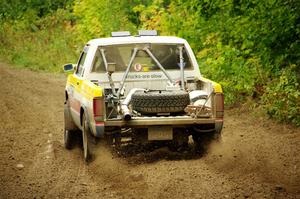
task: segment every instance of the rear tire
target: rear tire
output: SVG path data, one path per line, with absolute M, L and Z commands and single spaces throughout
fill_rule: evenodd
M 209 147 L 212 142 L 216 142 L 220 141 L 221 137 L 221 133 L 216 131 L 212 131 L 214 132 L 203 132 L 201 133 L 197 132 L 193 132 L 193 134 L 192 135 L 195 146 L 196 151 L 202 153 L 206 153 Z
M 173 139 L 169 148 L 170 148 L 170 150 L 179 152 L 181 151 L 185 151 L 188 147 L 188 133 L 187 133 L 185 128 L 174 128 L 173 131 Z
M 72 120 L 69 110 L 69 102 L 67 99 L 64 105 L 64 147 L 67 149 L 72 149 L 75 143 L 75 137 L 76 132 L 73 130 L 76 129 L 75 125 Z

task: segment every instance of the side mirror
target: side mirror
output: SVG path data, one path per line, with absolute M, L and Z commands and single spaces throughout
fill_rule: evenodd
M 75 65 L 71 64 L 68 64 L 64 65 L 63 69 L 64 67 L 64 72 L 65 72 L 69 73 L 74 71 L 76 67 Z
M 108 66 L 107 71 L 107 72 L 111 74 L 115 72 L 116 68 L 116 63 L 107 63 L 107 68 Z

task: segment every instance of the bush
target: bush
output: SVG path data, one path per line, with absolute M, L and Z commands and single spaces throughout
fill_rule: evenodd
M 216 35 L 210 35 L 204 43 L 203 50 L 199 51 L 197 55 L 202 73 L 221 84 L 226 94 L 225 103 L 228 105 L 239 102 L 243 102 L 247 96 L 252 96 L 255 90 L 255 83 L 257 82 L 259 75 L 255 69 L 261 67 L 254 57 L 246 59 L 244 56 L 244 52 L 232 47 L 228 45 L 223 45 L 220 41 Z
M 187 39 L 196 55 L 203 75 L 221 83 L 225 92 L 225 101 L 227 105 L 238 103 L 243 103 L 245 99 L 254 98 L 257 103 L 264 106 L 269 115 L 281 121 L 290 122 L 300 125 L 299 113 L 300 35 L 300 0 L 267 0 L 263 1 L 257 0 L 246 1 L 230 0 L 201 1 L 197 0 L 184 1 L 180 0 L 82 0 L 78 1 L 68 0 L 48 0 L 44 1 L 30 0 L 25 4 L 19 0 L 10 1 L 4 0 L 0 4 L 0 56 L 13 63 L 21 66 L 37 70 L 60 71 L 63 63 L 76 61 L 78 55 L 84 43 L 93 38 L 109 36 L 112 31 L 127 30 L 134 32 L 138 29 L 158 29 L 161 35 L 175 35 Z
M 263 97 L 264 106 L 270 116 L 284 122 L 291 122 L 299 126 L 300 126 L 300 88 L 298 79 L 297 74 L 295 70 L 295 65 L 283 70 L 278 78 L 274 79 L 271 83 L 266 86 L 266 91 Z
M 56 72 L 62 72 L 62 65 L 67 62 L 76 62 L 78 54 L 76 42 L 80 43 L 74 34 L 70 29 L 72 29 L 71 25 L 64 21 L 66 14 L 64 10 L 59 10 L 54 14 L 41 19 L 30 22 L 27 20 L 10 21 L 2 22 L 0 32 L 0 44 L 3 48 L 0 48 L 1 58 L 17 66 L 28 68 L 34 70 L 42 70 Z M 81 43 L 79 48 L 83 47 Z

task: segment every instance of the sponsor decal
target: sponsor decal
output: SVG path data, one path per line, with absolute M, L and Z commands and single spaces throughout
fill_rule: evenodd
M 138 72 L 142 70 L 142 65 L 138 63 L 137 62 L 134 66 L 134 70 Z
M 128 77 L 128 79 L 151 79 L 162 78 L 162 74 L 129 74 Z

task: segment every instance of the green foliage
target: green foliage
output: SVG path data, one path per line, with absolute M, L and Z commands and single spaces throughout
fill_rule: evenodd
M 127 30 L 134 32 L 136 28 L 134 24 L 129 20 L 137 20 L 133 17 L 128 15 L 130 6 L 132 4 L 127 4 L 131 1 L 117 0 L 113 1 L 107 0 L 82 0 L 74 5 L 74 14 L 77 18 L 77 29 L 81 38 L 86 41 L 95 38 L 110 36 L 110 33 L 114 31 Z
M 20 0 L 1 0 L 0 5 L 0 55 L 13 63 L 34 69 L 43 70 L 59 71 L 62 64 L 68 62 L 75 62 L 78 54 L 78 50 L 88 40 L 93 38 L 109 36 L 112 31 L 128 30 L 135 34 L 137 29 L 157 29 L 161 35 L 175 35 L 187 39 L 196 54 L 203 75 L 221 83 L 225 92 L 225 100 L 226 104 L 242 103 L 251 97 L 258 103 L 263 106 L 270 116 L 286 122 L 291 122 L 300 126 L 299 107 L 300 59 L 300 0 L 253 0 L 249 1 L 235 0 L 221 0 L 207 1 L 191 0 L 187 1 L 179 0 L 82 0 L 78 1 L 70 0 L 27 0 L 25 4 Z
M 225 100 L 226 104 L 232 104 L 238 102 L 243 102 L 246 96 L 253 96 L 253 89 L 257 78 L 259 78 L 256 70 L 260 65 L 254 57 L 246 59 L 242 56 L 244 52 L 230 46 L 222 44 L 218 39 L 216 35 L 210 35 L 204 43 L 203 49 L 197 53 L 197 57 L 202 66 L 200 68 L 203 73 L 221 84 L 226 94 Z
M 283 70 L 282 71 L 278 79 L 274 79 L 274 81 L 267 86 L 266 91 L 263 97 L 264 105 L 267 111 L 270 116 L 285 122 L 289 122 L 290 121 L 299 126 L 300 126 L 300 88 L 298 79 L 297 74 L 295 71 L 295 65 L 293 65 L 288 68 Z
M 202 73 L 206 76 L 221 83 L 225 92 L 225 101 L 228 105 L 239 102 L 243 102 L 247 97 L 252 97 L 260 103 L 264 103 L 264 106 L 271 116 L 284 121 L 291 121 L 299 126 L 300 120 L 299 115 L 299 103 L 295 102 L 299 99 L 291 96 L 299 92 L 299 87 L 293 86 L 295 82 L 299 83 L 299 75 L 300 55 L 300 2 L 295 0 L 268 0 L 264 1 L 254 0 L 250 1 L 230 0 L 201 1 L 195 0 L 188 1 L 176 0 L 170 1 L 166 6 L 166 1 L 160 0 L 154 0 L 151 6 L 146 7 L 142 5 L 137 7 L 142 23 L 142 27 L 160 30 L 161 34 L 176 35 L 187 39 L 196 53 Z M 293 74 L 293 81 L 286 82 L 284 88 L 277 85 L 282 85 L 282 76 L 287 76 Z M 272 90 L 277 90 L 281 97 L 276 100 L 272 101 Z M 291 66 L 296 66 L 293 72 L 282 72 L 290 70 Z M 283 98 L 290 103 L 279 103 Z
M 66 8 L 71 6 L 72 1 L 70 0 L 42 0 L 44 1 L 38 0 L 26 0 L 25 2 L 21 0 L 1 0 L 0 3 L 0 20 L 7 19 L 22 19 L 23 16 L 28 12 L 34 12 L 38 17 L 42 17 L 57 10 L 61 8 Z
M 57 72 L 62 71 L 62 65 L 67 62 L 76 61 L 78 52 L 76 54 L 76 40 L 74 40 L 75 35 L 72 32 L 72 27 L 68 24 L 64 24 L 64 16 L 67 16 L 64 10 L 59 10 L 54 14 L 31 23 L 27 20 L 14 22 L 2 22 L 0 30 L 0 47 L 1 45 L 0 51 L 1 57 L 7 61 L 19 66 L 36 70 L 43 70 Z

